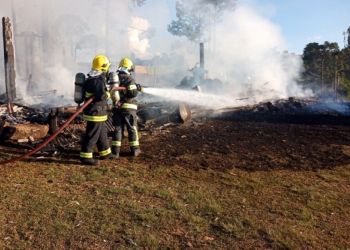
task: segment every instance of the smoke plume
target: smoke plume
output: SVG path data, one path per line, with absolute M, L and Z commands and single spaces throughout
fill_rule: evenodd
M 311 95 L 312 93 L 299 87 L 296 82 L 302 70 L 302 60 L 300 56 L 286 52 L 286 44 L 278 27 L 270 21 L 261 15 L 251 7 L 238 5 L 234 12 L 224 14 L 221 22 L 218 22 L 208 29 L 208 36 L 212 39 L 208 41 L 206 67 L 208 73 L 208 77 L 222 79 L 225 83 L 221 88 L 221 93 L 231 93 L 232 96 L 247 97 L 255 102 L 275 98 L 285 98 L 291 96 L 305 97 Z
M 182 37 L 176 37 L 167 32 L 167 27 L 175 17 L 175 1 L 143 1 L 143 6 L 138 6 L 135 1 L 87 0 L 68 1 L 38 0 L 3 0 L 2 15 L 11 17 L 14 25 L 17 71 L 17 88 L 26 102 L 42 102 L 53 106 L 53 97 L 39 99 L 37 95 L 45 91 L 55 90 L 57 101 L 54 105 L 73 103 L 74 75 L 78 72 L 86 73 L 90 70 L 92 57 L 101 52 L 109 56 L 113 64 L 111 69 L 114 70 L 121 57 L 129 56 L 138 64 L 146 67 L 135 74 L 137 80 L 148 85 L 158 87 L 175 87 L 186 74 L 193 74 L 189 71 L 199 60 L 199 44 Z M 205 46 L 205 60 L 206 78 L 220 79 L 223 84 L 207 87 L 217 94 L 224 93 L 232 98 L 250 97 L 252 102 L 270 98 L 281 98 L 289 96 L 304 96 L 310 94 L 303 90 L 295 83 L 302 69 L 300 56 L 283 53 L 286 47 L 282 36 L 277 26 L 261 15 L 251 7 L 243 6 L 238 2 L 234 10 L 221 11 L 220 17 L 215 16 L 205 24 L 203 38 Z M 0 74 L 0 91 L 4 91 L 3 65 Z M 184 8 L 194 9 L 190 1 L 184 1 Z M 30 95 L 36 98 L 29 99 Z

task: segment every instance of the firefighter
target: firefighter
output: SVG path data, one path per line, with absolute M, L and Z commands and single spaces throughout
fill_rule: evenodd
M 134 66 L 132 61 L 128 58 L 123 58 L 120 62 L 117 71 L 119 79 L 119 86 L 127 89 L 119 91 L 119 100 L 114 104 L 113 113 L 113 118 L 115 129 L 112 140 L 112 152 L 116 158 L 119 157 L 123 132 L 125 126 L 127 128 L 128 134 L 129 144 L 132 156 L 138 156 L 141 152 L 139 142 L 137 126 L 137 117 L 136 113 L 137 109 L 137 106 L 135 98 L 138 93 L 138 88 L 133 78 L 132 73 L 134 70 Z
M 99 165 L 99 161 L 93 158 L 93 149 L 96 144 L 99 152 L 99 158 L 100 160 L 111 158 L 111 150 L 107 140 L 107 130 L 105 122 L 107 119 L 107 109 L 108 107 L 107 100 L 110 96 L 109 92 L 106 90 L 107 76 L 110 65 L 109 59 L 103 55 L 96 55 L 93 60 L 91 70 L 88 74 L 84 85 L 85 101 L 93 96 L 94 100 L 84 109 L 83 117 L 87 122 L 85 134 L 82 141 L 80 156 L 81 162 L 86 165 Z

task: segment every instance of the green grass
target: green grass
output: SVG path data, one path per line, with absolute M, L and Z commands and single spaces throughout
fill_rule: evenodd
M 144 249 L 185 248 L 189 247 L 205 249 L 264 248 L 289 249 L 310 248 L 350 249 L 350 166 L 337 167 L 333 170 L 305 171 L 274 171 L 248 172 L 236 169 L 225 172 L 218 172 L 210 169 L 194 171 L 180 167 L 146 166 L 123 162 L 117 165 L 110 163 L 97 167 L 66 166 L 62 164 L 42 164 L 21 162 L 13 166 L 0 167 L 0 249 L 52 248 L 117 249 L 139 248 Z

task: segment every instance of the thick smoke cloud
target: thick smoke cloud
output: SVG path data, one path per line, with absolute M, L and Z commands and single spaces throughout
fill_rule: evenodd
M 286 44 L 278 27 L 254 9 L 253 5 L 241 4 L 234 5 L 235 1 L 229 1 L 231 8 L 216 10 L 205 0 L 198 0 L 194 1 L 178 1 L 177 22 L 173 21 L 169 27 L 171 33 L 178 36 L 185 36 L 190 40 L 203 41 L 206 47 L 205 53 L 206 57 L 205 63 L 207 71 L 207 77 L 220 79 L 224 84 L 209 88 L 216 93 L 224 93 L 236 98 L 249 98 L 253 102 L 274 98 L 284 98 L 290 96 L 304 97 L 313 94 L 308 90 L 304 90 L 295 83 L 303 69 L 301 56 L 285 52 Z M 205 19 L 202 14 L 205 13 Z
M 113 67 L 123 57 L 145 58 L 151 56 L 149 49 L 150 24 L 147 20 L 134 14 L 137 9 L 144 1 L 83 0 L 73 1 L 64 0 L 60 1 L 48 0 L 33 0 L 29 2 L 25 0 L 3 0 L 2 15 L 11 17 L 14 24 L 16 54 L 17 82 L 17 88 L 25 102 L 30 102 L 36 100 L 46 102 L 51 105 L 59 105 L 72 102 L 74 86 L 74 73 L 81 71 L 86 73 L 90 70 L 91 60 L 95 55 L 100 53 L 107 54 L 113 62 Z M 49 100 L 38 100 L 37 96 L 44 91 L 50 91 L 55 90 L 58 98 L 57 103 L 53 104 L 52 95 Z M 3 79 L 3 71 L 1 75 L 0 79 Z
M 136 75 L 136 79 L 147 85 L 158 87 L 175 87 L 180 81 L 199 60 L 198 42 L 192 42 L 187 39 L 173 36 L 167 31 L 167 26 L 174 18 L 175 1 L 166 1 L 148 0 L 140 8 L 135 1 L 89 0 L 68 1 L 38 0 L 3 0 L 1 14 L 12 17 L 11 5 L 12 1 L 16 20 L 15 33 L 17 60 L 17 86 L 25 101 L 38 101 L 53 105 L 62 105 L 66 103 L 72 103 L 74 86 L 74 75 L 78 72 L 88 72 L 92 58 L 99 53 L 105 53 L 111 58 L 113 71 L 121 57 L 129 56 L 139 65 L 146 65 L 146 79 L 141 70 Z M 276 98 L 306 94 L 294 83 L 301 69 L 301 61 L 299 57 L 283 53 L 285 45 L 281 34 L 276 26 L 251 8 L 241 6 L 238 1 L 234 11 L 223 11 L 221 16 L 208 21 L 205 31 L 205 66 L 208 78 L 219 78 L 224 84 L 213 88 L 218 92 L 222 91 L 234 98 L 239 97 L 253 96 L 252 102 L 268 98 Z M 28 98 L 49 90 L 56 90 L 57 99 L 55 104 L 52 96 L 48 99 Z M 0 68 L 0 81 L 4 78 Z
M 271 98 L 284 98 L 290 96 L 304 96 L 309 94 L 296 85 L 296 81 L 302 69 L 302 61 L 300 57 L 289 53 L 283 52 L 286 47 L 280 31 L 276 26 L 253 10 L 247 7 L 238 6 L 233 14 L 224 16 L 223 21 L 217 24 L 215 32 L 215 44 L 209 48 L 209 53 L 208 64 L 210 76 L 226 80 L 227 84 L 225 91 L 229 90 L 235 95 L 240 94 L 249 97 L 253 97 L 258 101 Z

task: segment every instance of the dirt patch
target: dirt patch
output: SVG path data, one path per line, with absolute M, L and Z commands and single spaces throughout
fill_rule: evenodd
M 304 169 L 309 170 L 329 168 L 350 163 L 350 157 L 344 153 L 344 148 L 350 145 L 350 128 L 346 126 L 328 125 L 315 125 L 234 121 L 213 120 L 200 124 L 193 123 L 185 126 L 173 128 L 166 133 L 152 136 L 148 135 L 144 136 L 141 141 L 144 154 L 136 162 L 160 165 L 180 165 L 187 168 L 196 169 L 210 168 L 215 169 L 226 169 L 239 168 L 251 170 L 286 169 Z

